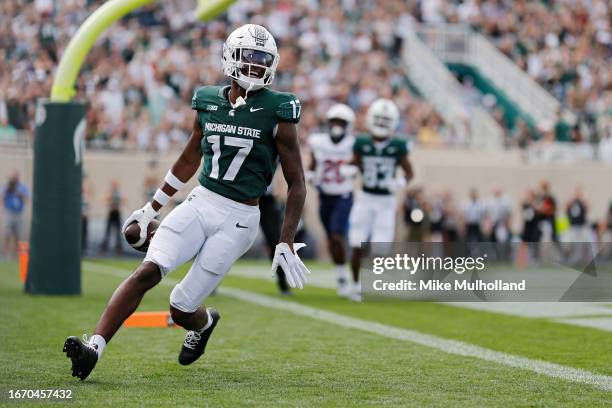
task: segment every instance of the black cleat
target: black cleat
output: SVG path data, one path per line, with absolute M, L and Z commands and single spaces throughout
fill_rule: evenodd
M 81 380 L 85 380 L 94 368 L 98 359 L 97 351 L 91 346 L 85 343 L 79 338 L 74 336 L 70 336 L 65 341 L 63 349 L 67 356 L 72 362 L 72 376 L 80 378 Z
M 212 325 L 201 334 L 194 331 L 188 331 L 186 335 L 184 343 L 180 352 L 178 360 L 181 365 L 188 365 L 194 362 L 203 354 L 204 354 L 207 343 L 220 318 L 220 315 L 217 310 L 213 308 L 209 308 L 208 310 L 212 319 Z

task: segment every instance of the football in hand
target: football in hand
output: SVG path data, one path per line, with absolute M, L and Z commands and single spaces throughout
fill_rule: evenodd
M 147 231 L 147 236 L 145 242 L 140 246 L 134 246 L 139 241 L 140 237 L 140 227 L 136 221 L 133 222 L 125 229 L 124 234 L 126 241 L 135 249 L 142 252 L 146 252 L 148 250 L 149 244 L 158 227 L 159 227 L 160 222 L 154 219 L 148 224 Z

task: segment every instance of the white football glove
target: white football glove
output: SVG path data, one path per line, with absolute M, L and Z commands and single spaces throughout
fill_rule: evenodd
M 405 178 L 403 177 L 397 177 L 388 181 L 388 189 L 392 192 L 396 192 L 406 186 L 407 183 Z
M 294 243 L 293 248 L 295 253 L 292 252 L 287 243 L 281 242 L 276 247 L 272 264 L 272 273 L 274 274 L 279 266 L 282 268 L 288 283 L 292 288 L 298 288 L 303 289 L 305 283 L 307 282 L 306 275 L 310 273 L 297 254 L 298 250 L 306 246 L 304 243 Z
M 309 183 L 316 187 L 320 184 L 321 180 L 321 179 L 320 175 L 316 172 L 311 170 L 307 170 L 306 172 L 305 170 L 305 181 Z
M 349 164 L 343 164 L 342 166 L 341 164 L 339 171 L 340 175 L 341 175 L 348 178 L 355 177 L 360 169 L 357 166 Z
M 159 215 L 159 212 L 155 211 L 152 207 L 150 202 L 147 202 L 144 207 L 140 209 L 133 212 L 127 219 L 123 225 L 122 230 L 125 234 L 125 231 L 130 224 L 135 221 L 137 222 L 140 229 L 140 237 L 139 241 L 132 245 L 137 248 L 145 243 L 147 236 L 147 231 L 149 223 L 156 217 Z

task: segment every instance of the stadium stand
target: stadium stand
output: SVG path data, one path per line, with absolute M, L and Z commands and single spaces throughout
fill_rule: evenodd
M 609 3 L 604 0 L 582 1 L 559 0 L 555 1 L 524 1 L 492 0 L 476 1 L 434 0 L 421 3 L 413 9 L 420 21 L 437 26 L 449 23 L 458 23 L 470 26 L 473 31 L 481 33 L 497 47 L 499 51 L 511 60 L 551 94 L 563 107 L 575 112 L 575 132 L 564 131 L 557 116 L 552 117 L 556 102 L 541 95 L 531 95 L 529 91 L 523 91 L 538 100 L 538 104 L 548 112 L 543 115 L 544 123 L 538 124 L 546 131 L 553 129 L 555 138 L 562 141 L 583 141 L 598 142 L 611 132 L 610 110 L 612 95 L 610 88 L 612 73 L 610 62 L 612 41 L 609 17 Z M 496 60 L 496 66 L 500 65 L 500 57 L 491 56 L 487 41 L 464 31 L 464 35 L 472 35 L 477 59 L 482 58 L 484 54 Z M 513 77 L 521 76 L 514 72 Z M 445 29 L 438 27 L 438 31 Z
M 146 7 L 124 19 L 95 46 L 79 79 L 79 96 L 90 100 L 87 137 L 89 147 L 165 152 L 179 147 L 188 135 L 191 119 L 188 102 L 195 87 L 200 84 L 223 82 L 220 67 L 221 43 L 231 28 L 248 20 L 268 25 L 279 40 L 283 57 L 276 86 L 299 94 L 305 108 L 301 129 L 303 138 L 321 125 L 320 118 L 334 100 L 346 101 L 360 113 L 376 96 L 393 96 L 403 112 L 401 130 L 422 144 L 453 145 L 465 143 L 457 134 L 457 124 L 430 94 L 419 95 L 408 81 L 413 72 L 406 74 L 400 56 L 406 51 L 405 28 L 412 21 L 437 26 L 449 23 L 461 23 L 486 36 L 495 46 L 554 96 L 539 106 L 546 106 L 545 123 L 537 129 L 551 132 L 558 140 L 597 141 L 605 138 L 611 127 L 609 107 L 612 101 L 610 86 L 610 34 L 606 1 L 479 1 L 433 0 L 425 2 L 393 0 L 377 3 L 358 0 L 334 1 L 241 1 L 231 9 L 224 20 L 204 24 L 193 21 L 186 2 L 174 0 Z M 32 130 L 35 99 L 48 95 L 58 55 L 79 25 L 102 1 L 66 0 L 58 11 L 49 0 L 7 0 L 0 3 L 0 56 L 4 62 L 0 68 L 0 137 L 10 137 L 11 129 Z M 488 122 L 487 131 L 496 133 L 488 116 L 494 115 L 509 134 L 521 133 L 521 126 L 507 120 L 509 114 L 494 101 L 487 113 L 479 108 L 468 110 L 469 121 Z M 550 123 L 550 111 L 561 105 L 576 114 L 576 123 Z

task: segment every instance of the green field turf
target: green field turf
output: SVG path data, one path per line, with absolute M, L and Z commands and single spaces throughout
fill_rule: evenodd
M 222 319 L 209 344 L 205 357 L 187 368 L 177 364 L 177 357 L 184 335 L 183 329 L 122 329 L 108 346 L 102 359 L 85 383 L 70 376 L 70 364 L 61 351 L 65 337 L 91 331 L 112 291 L 137 263 L 133 261 L 106 261 L 84 266 L 83 297 L 34 297 L 23 294 L 15 264 L 0 264 L 0 403 L 18 406 L 40 406 L 40 402 L 8 401 L 9 389 L 72 389 L 72 406 L 316 406 L 611 406 L 612 392 L 485 360 L 446 353 L 441 350 L 337 325 L 332 323 L 238 300 L 222 294 L 212 297 L 206 304 L 219 308 Z M 279 297 L 271 280 L 229 276 L 221 287 L 244 290 L 273 298 L 386 325 L 464 342 L 497 351 L 582 369 L 597 374 L 612 375 L 612 341 L 610 332 L 556 323 L 543 319 L 532 319 L 464 309 L 435 303 L 382 302 L 357 304 L 338 298 L 332 290 L 312 286 L 290 298 Z M 146 296 L 139 310 L 165 310 L 172 285 L 187 268 L 182 268 Z M 240 262 L 239 268 L 260 267 L 261 263 Z M 320 264 L 310 264 L 312 269 L 325 268 Z

